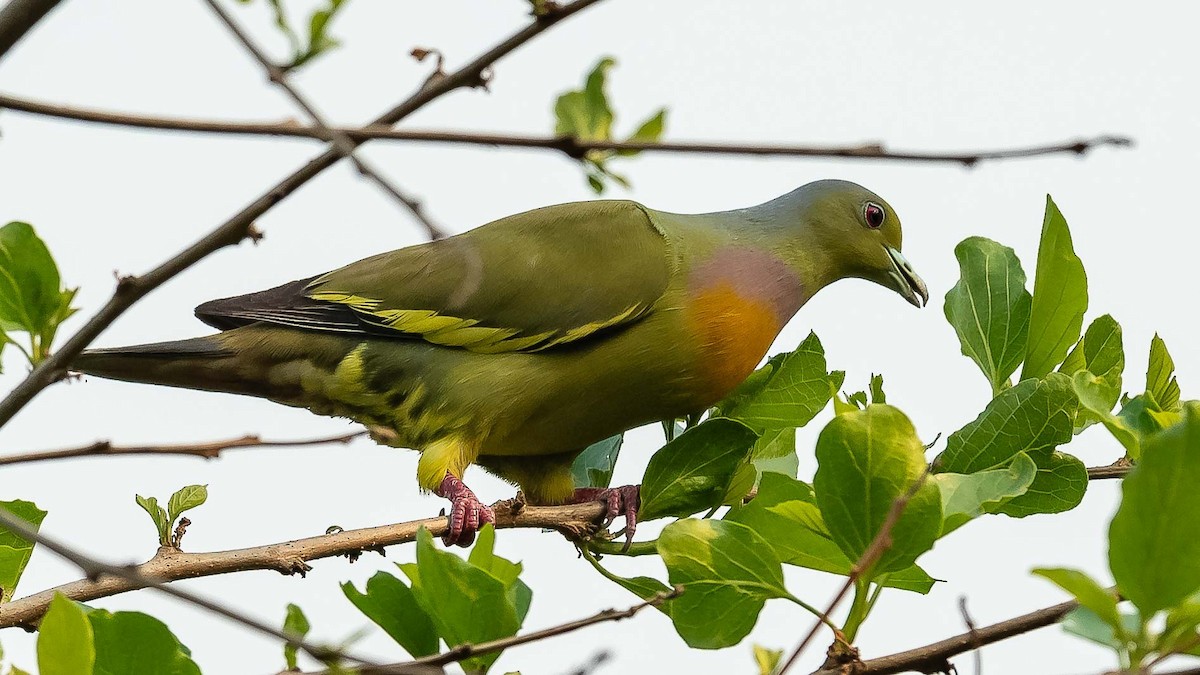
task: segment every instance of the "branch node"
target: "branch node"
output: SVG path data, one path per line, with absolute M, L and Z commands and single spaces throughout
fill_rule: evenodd
M 193 522 L 188 518 L 182 516 L 174 530 L 171 540 L 172 547 L 177 551 L 181 551 L 181 541 L 186 532 L 187 527 Z
M 265 238 L 265 233 L 257 227 L 253 222 L 247 225 L 242 238 L 250 240 L 254 246 L 256 245 Z

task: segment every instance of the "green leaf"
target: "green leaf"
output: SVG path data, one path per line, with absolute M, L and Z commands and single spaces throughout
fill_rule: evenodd
M 191 485 L 180 489 L 171 496 L 168 503 L 167 516 L 168 525 L 172 525 L 181 514 L 203 504 L 207 498 L 207 485 Z
M 773 356 L 765 366 L 754 373 L 730 395 L 716 406 L 716 414 L 743 422 L 761 434 L 769 429 L 802 427 L 814 418 L 827 404 L 836 387 L 830 388 L 831 374 L 827 372 L 823 347 L 815 333 L 811 332 L 795 351 Z
M 582 140 L 610 140 L 613 117 L 604 88 L 607 71 L 616 63 L 612 57 L 601 58 L 587 76 L 582 90 L 570 91 L 561 94 L 556 101 L 555 108 L 556 123 L 555 134 L 569 136 Z
M 506 584 L 488 572 L 475 566 L 453 554 L 435 548 L 431 535 L 422 527 L 417 538 L 417 575 L 410 576 L 415 596 L 442 638 L 450 648 L 467 643 L 476 643 L 513 636 L 522 624 L 518 608 L 518 590 L 514 584 Z M 476 656 L 462 661 L 464 669 L 486 671 L 501 653 L 496 652 Z M 409 568 L 402 568 L 407 574 Z
M 190 651 L 185 647 L 162 621 L 144 613 L 127 611 L 113 613 L 103 610 L 89 610 L 86 615 L 94 637 L 95 657 L 94 675 L 142 675 L 148 673 L 159 675 L 200 675 L 200 670 L 190 656 Z
M 40 624 L 37 645 L 38 667 L 41 675 L 91 675 L 96 661 L 96 653 L 92 627 L 82 607 L 57 592 L 50 603 L 49 607 Z
M 869 387 L 871 399 L 871 403 L 883 404 L 887 402 L 886 395 L 883 389 L 883 378 L 882 374 L 872 374 Z
M 612 476 L 623 442 L 623 434 L 618 434 L 589 445 L 574 461 L 572 465 L 572 475 L 575 487 L 590 487 L 607 488 L 611 483 Z
M 976 419 L 948 437 L 946 448 L 934 462 L 934 472 L 970 474 L 1007 467 L 1019 453 L 1026 453 L 1039 467 L 1038 475 L 1025 493 L 989 510 L 1014 516 L 1043 512 L 1041 508 L 1063 509 L 1076 505 L 1086 487 L 1086 477 L 1079 483 L 1069 456 L 1054 453 L 1054 448 L 1072 439 L 1077 398 L 1069 378 L 1060 374 L 1052 374 L 1043 380 L 1027 380 L 1000 393 Z
M 344 4 L 344 0 L 330 0 L 327 8 L 315 10 L 310 17 L 308 37 L 309 41 L 306 51 L 293 61 L 292 68 L 297 67 L 306 63 L 328 51 L 340 46 L 340 41 L 328 34 L 328 27 L 335 15 Z
M 818 506 L 833 539 L 849 559 L 858 560 L 881 529 L 894 502 L 908 491 L 926 470 L 924 447 L 907 417 L 899 410 L 885 404 L 872 404 L 862 411 L 846 413 L 836 417 L 821 431 L 816 448 L 818 466 L 813 485 Z M 927 482 L 912 497 L 892 532 L 893 543 L 871 571 L 876 574 L 897 571 L 911 566 L 917 557 L 932 547 L 941 530 L 942 520 L 940 492 L 935 484 Z
M 1125 414 L 1118 416 L 1111 414 L 1112 406 L 1109 402 L 1109 384 L 1087 371 L 1075 372 L 1072 381 L 1072 385 L 1080 405 L 1088 412 L 1088 416 L 1101 422 L 1124 447 L 1129 457 L 1136 458 L 1140 456 L 1140 435 L 1126 423 Z M 1141 406 L 1142 402 L 1139 396 L 1134 406 Z
M 1122 375 L 1125 363 L 1120 325 L 1109 314 L 1098 318 L 1091 323 L 1084 335 L 1071 351 L 1059 368 L 1059 372 L 1071 377 L 1082 371 L 1091 372 L 1095 377 L 1095 397 L 1092 402 L 1098 407 L 1105 407 L 1110 412 L 1119 400 L 1122 388 Z M 1099 416 L 1085 406 L 1078 411 L 1075 424 L 1075 434 L 1092 424 L 1101 421 Z
M 1088 305 L 1087 280 L 1082 262 L 1075 253 L 1066 220 L 1048 195 L 1039 250 L 1029 322 L 1028 343 L 1021 379 L 1044 376 L 1062 362 L 1071 346 L 1079 337 L 1084 314 Z
M 780 474 L 764 474 L 756 497 L 747 504 L 734 507 L 722 520 L 740 523 L 749 527 L 768 541 L 781 562 L 844 576 L 850 574 L 853 563 L 834 542 L 815 504 L 812 490 L 807 484 Z M 935 581 L 919 567 L 913 566 L 877 579 L 883 585 L 927 594 Z
M 783 650 L 768 649 L 757 644 L 753 644 L 753 654 L 755 663 L 759 670 L 759 675 L 773 675 L 778 667 L 783 654 Z
M 364 593 L 359 591 L 350 581 L 340 585 L 348 600 L 366 616 L 381 628 L 413 657 L 421 657 L 437 653 L 439 649 L 439 636 L 432 620 L 419 603 L 412 590 L 397 577 L 382 571 L 372 576 L 367 582 Z
M 740 422 L 719 418 L 709 420 L 687 431 L 666 445 L 652 456 L 642 482 L 640 519 L 647 521 L 666 516 L 685 516 L 722 503 L 737 467 L 746 456 L 757 437 L 752 430 Z
M 286 612 L 283 627 L 284 633 L 291 633 L 298 637 L 303 638 L 310 632 L 311 626 L 302 609 L 293 603 L 289 603 L 286 608 Z M 283 652 L 287 670 L 298 670 L 297 655 L 297 646 L 289 643 L 284 645 Z
M 1038 568 L 1031 571 L 1036 575 L 1042 576 L 1072 595 L 1080 604 L 1093 612 L 1116 631 L 1124 631 L 1117 605 L 1118 599 L 1114 593 L 1106 589 L 1085 573 L 1077 570 L 1064 568 Z
M 169 546 L 171 534 L 170 530 L 173 520 L 168 517 L 167 511 L 158 505 L 157 498 L 153 497 L 146 498 L 139 495 L 135 495 L 135 502 L 148 513 L 154 523 L 159 539 L 159 544 L 163 546 Z
M 969 237 L 956 246 L 955 253 L 960 269 L 960 279 L 946 295 L 945 316 L 957 333 L 963 354 L 975 361 L 991 384 L 994 395 L 1008 386 L 1010 376 L 1021 362 L 1025 355 L 1032 299 L 1025 287 L 1025 274 L 1014 251 L 992 240 L 980 237 Z
M 1109 564 L 1121 594 L 1133 602 L 1146 618 L 1157 611 L 1175 605 L 1200 589 L 1200 490 L 1195 489 L 1200 483 L 1200 413 L 1189 408 L 1182 423 L 1148 439 L 1140 462 L 1123 481 L 1121 505 L 1112 521 L 1109 532 Z
M 1175 364 L 1163 340 L 1156 333 L 1151 343 L 1146 382 L 1146 390 L 1163 411 L 1176 411 L 1181 409 L 1180 398 L 1180 389 L 1174 374 Z
M 657 142 L 663 134 L 665 126 L 666 108 L 662 108 L 643 122 L 632 135 L 627 138 L 626 142 Z M 625 149 L 617 151 L 617 156 L 635 156 L 642 151 Z
M 1066 615 L 1060 622 L 1065 632 L 1078 636 L 1103 646 L 1115 649 L 1124 649 L 1128 647 L 1127 641 L 1118 638 L 1115 629 L 1094 612 L 1086 607 L 1079 607 Z M 1120 616 L 1122 625 L 1126 634 L 1136 634 L 1140 627 L 1140 619 L 1135 612 L 1122 612 Z
M 935 474 L 930 478 L 939 488 L 942 500 L 943 522 L 940 536 L 944 536 L 969 521 L 985 513 L 993 512 L 1002 504 L 1025 493 L 1033 483 L 1037 475 L 1038 467 L 1026 453 L 1018 453 L 1008 468 L 987 470 L 971 474 L 941 473 Z
M 0 525 L 0 604 L 12 599 L 17 585 L 31 557 L 35 544 L 19 536 L 15 533 Z M 20 500 L 0 502 L 0 508 L 24 520 L 37 531 L 47 513 L 31 502 Z
M 47 248 L 29 223 L 11 222 L 0 228 L 0 325 L 7 330 L 21 330 L 38 335 L 58 313 L 60 306 L 60 277 L 58 269 Z
M 781 565 L 768 542 L 749 528 L 736 523 L 716 520 L 685 519 L 674 522 L 664 528 L 658 539 L 657 548 L 668 570 L 670 583 L 684 587 L 682 595 L 672 600 L 670 615 L 678 632 L 688 645 L 696 648 L 715 649 L 738 644 L 752 629 L 767 598 L 790 597 L 784 585 Z

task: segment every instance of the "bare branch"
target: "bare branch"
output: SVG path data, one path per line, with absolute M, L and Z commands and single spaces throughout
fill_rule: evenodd
M 0 628 L 33 624 L 42 616 L 56 592 L 82 602 L 144 588 L 150 583 L 163 584 L 177 580 L 254 570 L 274 570 L 287 575 L 304 574 L 311 569 L 307 562 L 324 558 L 353 555 L 415 540 L 418 530 L 423 526 L 436 538 L 447 530 L 447 517 L 439 517 L 335 533 L 256 547 L 215 552 L 190 553 L 162 547 L 148 562 L 129 568 L 119 568 L 137 573 L 137 579 L 104 573 L 93 579 L 81 579 L 0 605 Z M 503 502 L 496 505 L 497 528 L 551 528 L 577 533 L 592 529 L 605 513 L 605 506 L 598 502 L 548 507 L 526 506 L 516 508 Z
M 1125 477 L 1132 470 L 1134 465 L 1128 459 L 1122 458 L 1107 466 L 1091 467 L 1087 468 L 1088 480 L 1120 479 Z
M 830 624 L 828 618 L 853 587 L 862 574 L 874 566 L 893 543 L 891 533 L 910 501 L 926 482 L 929 472 L 928 467 L 909 488 L 904 494 L 894 500 L 878 532 L 853 567 L 846 581 L 825 610 L 778 671 L 778 675 L 783 675 L 793 666 L 809 643 L 814 639 L 822 625 Z M 840 632 L 834 639 L 842 639 Z
M 1006 620 L 998 623 L 968 631 L 947 639 L 914 649 L 857 663 L 818 670 L 812 675 L 888 675 L 896 673 L 913 672 L 929 673 L 952 672 L 949 658 L 978 648 L 1057 623 L 1068 613 L 1078 607 L 1078 602 L 1068 601 Z
M 418 201 L 402 192 L 355 153 L 357 143 L 344 133 L 332 130 L 324 117 L 290 81 L 285 69 L 274 63 L 250 38 L 233 19 L 231 15 L 214 0 L 205 0 L 210 8 L 250 54 L 254 57 L 265 70 L 270 81 L 282 88 L 295 103 L 304 110 L 315 125 L 321 139 L 327 141 L 344 157 L 350 160 L 359 174 L 375 183 L 407 209 L 425 228 L 431 239 L 445 238 L 446 233 L 428 218 Z
M 682 592 L 682 588 L 677 587 L 671 591 L 659 593 L 647 600 L 623 610 L 607 609 L 585 618 L 568 622 L 537 631 L 476 644 L 466 644 L 458 645 L 443 653 L 417 659 L 407 662 L 357 669 L 357 675 L 393 675 L 410 672 L 421 667 L 441 666 L 461 661 L 482 654 L 502 651 L 512 647 L 539 641 L 568 633 L 597 624 L 631 618 L 645 608 L 658 605 L 677 596 Z M 333 675 L 333 671 L 321 671 L 318 675 Z
M 365 430 L 334 436 L 308 439 L 288 440 L 262 440 L 258 435 L 247 435 L 237 438 L 200 443 L 164 444 L 133 446 L 118 446 L 107 440 L 98 441 L 88 445 L 65 449 L 37 451 L 0 456 L 0 466 L 49 460 L 101 456 L 130 455 L 183 455 L 212 459 L 218 457 L 223 451 L 236 448 L 291 447 L 322 445 L 336 443 L 346 444 L 369 433 Z
M 115 565 L 102 562 L 39 532 L 18 516 L 0 508 L 0 525 L 24 539 L 38 544 L 74 564 L 96 583 L 102 583 L 106 580 L 115 580 L 134 585 L 138 588 L 150 588 L 216 614 L 261 633 L 275 637 L 306 652 L 318 660 L 343 659 L 368 666 L 376 665 L 374 661 L 357 657 L 338 649 L 316 645 L 289 631 L 282 631 L 225 606 L 192 593 L 164 585 L 162 580 L 143 574 L 140 568 Z M 51 591 L 44 604 L 48 606 L 54 595 Z M 37 616 L 44 614 L 45 606 Z
M 38 23 L 44 17 L 59 4 L 60 0 L 10 0 L 0 11 L 0 59 Z
M 280 182 L 207 235 L 145 275 L 121 279 L 112 298 L 53 354 L 39 365 L 0 402 L 0 428 L 4 425 L 43 389 L 66 375 L 70 362 L 122 313 L 148 293 L 210 254 L 226 246 L 234 245 L 254 233 L 253 221 L 341 158 L 336 149 L 330 149 L 312 160 L 300 169 Z M 558 22 L 599 1 L 595 0 L 576 0 L 553 12 L 542 16 L 458 70 L 425 84 L 407 99 L 375 120 L 372 124 L 383 125 L 394 124 L 433 100 L 453 90 L 478 83 L 482 72 L 498 60 Z
M 729 142 L 651 142 L 587 141 L 561 136 L 539 136 L 478 132 L 399 130 L 386 125 L 375 124 L 362 127 L 329 127 L 330 132 L 343 135 L 358 143 L 370 140 L 386 140 L 556 150 L 576 159 L 590 150 L 606 151 L 631 150 L 650 152 L 753 156 L 774 156 L 887 160 L 933 163 L 956 163 L 972 166 L 981 162 L 1062 154 L 1082 154 L 1100 146 L 1129 147 L 1134 143 L 1128 137 L 1107 135 L 1033 146 L 960 152 L 940 152 L 892 151 L 877 143 L 836 146 L 797 145 L 791 144 L 770 145 Z M 0 93 L 0 108 L 36 115 L 126 127 L 216 134 L 285 137 L 327 140 L 329 136 L 319 128 L 300 125 L 294 122 L 246 122 L 169 118 L 103 111 L 41 102 Z

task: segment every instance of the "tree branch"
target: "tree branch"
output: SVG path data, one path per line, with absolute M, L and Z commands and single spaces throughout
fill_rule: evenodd
M 0 11 L 0 59 L 36 25 L 44 17 L 59 4 L 60 0 L 10 0 Z
M 122 278 L 110 300 L 53 354 L 39 365 L 0 402 L 0 428 L 4 425 L 43 389 L 66 375 L 70 362 L 122 313 L 148 293 L 215 251 L 256 235 L 253 221 L 337 161 L 342 155 L 335 149 L 329 149 L 290 175 L 203 238 L 143 276 Z M 600 0 L 576 0 L 548 14 L 542 16 L 458 70 L 427 82 L 407 99 L 375 120 L 372 124 L 383 125 L 394 124 L 431 101 L 455 89 L 479 83 L 482 72 L 496 61 L 557 23 Z
M 936 673 L 953 671 L 949 658 L 966 652 L 1056 623 L 1066 614 L 1078 607 L 1077 601 L 1068 601 L 957 635 L 922 647 L 856 663 L 817 670 L 813 675 L 887 675 L 906 672 Z
M 432 239 L 444 238 L 447 234 L 426 216 L 419 202 L 402 192 L 356 154 L 356 143 L 344 133 L 332 130 L 324 117 L 290 81 L 284 68 L 274 63 L 250 38 L 226 11 L 214 0 L 205 0 L 207 5 L 249 53 L 265 70 L 269 80 L 279 86 L 309 117 L 315 125 L 317 133 L 344 157 L 350 160 L 359 174 L 375 183 L 407 209 L 425 228 Z
M 309 439 L 266 441 L 255 435 L 247 435 L 236 438 L 200 443 L 167 444 L 134 446 L 118 446 L 107 440 L 98 441 L 88 445 L 65 449 L 37 451 L 0 456 L 0 466 L 58 459 L 101 456 L 128 455 L 185 455 L 212 459 L 218 457 L 223 451 L 238 448 L 265 447 L 292 447 L 322 445 L 336 443 L 347 444 L 357 438 L 368 435 L 366 430 L 333 436 Z
M 115 565 L 102 562 L 39 532 L 22 519 L 4 509 L 0 509 L 0 525 L 25 540 L 36 543 L 74 564 L 96 583 L 111 579 L 134 585 L 138 588 L 150 588 L 221 616 L 261 633 L 279 638 L 288 644 L 303 650 L 318 660 L 344 659 L 359 664 L 370 666 L 377 665 L 374 661 L 354 656 L 340 649 L 325 647 L 310 643 L 291 631 L 282 631 L 220 604 L 183 590 L 165 586 L 161 580 L 144 575 L 140 568 Z M 44 613 L 55 594 L 52 589 L 46 599 L 38 618 Z M 11 606 L 5 603 L 4 608 Z
M 590 150 L 629 150 L 672 153 L 758 156 L 823 157 L 962 164 L 970 167 L 980 162 L 1061 154 L 1081 154 L 1100 146 L 1127 147 L 1134 143 L 1125 136 L 1103 135 L 1058 143 L 1012 148 L 957 152 L 890 151 L 878 143 L 837 146 L 792 145 L 788 144 L 772 145 L 712 142 L 650 142 L 586 141 L 563 136 L 542 136 L 476 132 L 399 130 L 380 123 L 362 127 L 327 127 L 330 132 L 343 135 L 357 143 L 373 140 L 386 140 L 556 150 L 576 159 Z M 149 129 L 232 135 L 269 136 L 327 140 L 328 136 L 319 128 L 297 124 L 293 121 L 273 122 L 245 122 L 171 118 L 112 112 L 41 102 L 0 93 L 0 108 L 29 114 L 109 125 Z
M 71 599 L 83 602 L 147 587 L 145 580 L 160 584 L 178 580 L 253 570 L 272 570 L 288 575 L 305 574 L 310 568 L 307 561 L 340 556 L 357 557 L 361 552 L 413 541 L 422 526 L 436 538 L 447 530 L 447 517 L 439 517 L 335 533 L 256 547 L 215 552 L 190 553 L 163 547 L 147 562 L 128 569 L 136 573 L 141 581 L 105 573 L 92 580 L 84 579 L 58 586 L 0 605 L 0 628 L 34 624 L 44 613 L 55 593 L 61 593 Z M 502 503 L 496 505 L 497 528 L 550 528 L 577 533 L 592 529 L 606 511 L 599 501 L 581 504 L 547 507 L 528 506 L 516 507 Z
M 357 675 L 392 675 L 411 672 L 422 667 L 441 666 L 461 661 L 482 654 L 502 651 L 512 647 L 539 641 L 568 633 L 597 624 L 631 618 L 645 608 L 658 605 L 677 596 L 682 592 L 682 588 L 677 587 L 671 591 L 658 593 L 649 599 L 623 610 L 609 609 L 603 610 L 591 616 L 532 632 L 476 644 L 460 644 L 443 653 L 420 658 L 407 662 L 357 669 Z M 321 671 L 312 675 L 333 675 L 334 671 Z M 287 675 L 285 671 L 278 675 Z

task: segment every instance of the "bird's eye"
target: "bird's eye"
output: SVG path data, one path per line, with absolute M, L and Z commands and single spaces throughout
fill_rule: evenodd
M 872 202 L 867 202 L 864 206 L 864 217 L 868 226 L 874 229 L 880 228 L 884 222 L 886 213 L 882 206 Z

